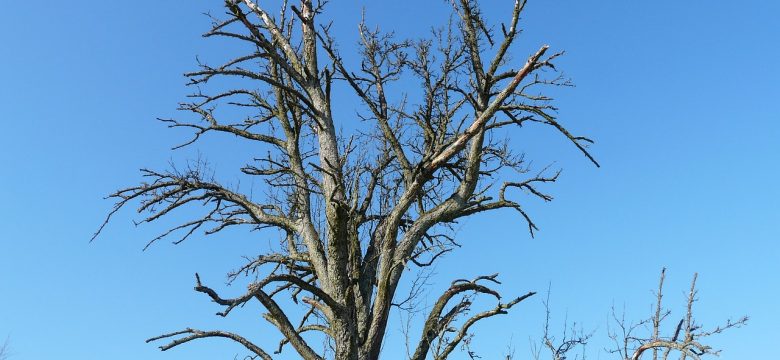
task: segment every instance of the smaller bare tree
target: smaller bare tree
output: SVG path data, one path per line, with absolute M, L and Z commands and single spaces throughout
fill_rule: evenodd
M 696 285 L 698 274 L 694 273 L 687 299 L 686 314 L 677 322 L 673 332 L 665 336 L 661 331 L 667 320 L 671 318 L 671 311 L 663 308 L 663 289 L 666 269 L 662 269 L 656 296 L 656 302 L 653 307 L 653 313 L 649 318 L 633 323 L 627 323 L 625 319 L 625 312 L 619 317 L 612 308 L 612 317 L 617 327 L 609 331 L 609 336 L 616 346 L 608 351 L 613 354 L 618 354 L 620 359 L 631 360 L 637 360 L 642 359 L 644 354 L 649 351 L 652 355 L 653 360 L 667 360 L 672 355 L 678 355 L 680 360 L 692 359 L 698 360 L 710 355 L 717 356 L 720 351 L 702 341 L 712 335 L 721 333 L 728 329 L 741 327 L 747 323 L 748 317 L 744 316 L 735 321 L 730 319 L 720 326 L 706 330 L 696 320 L 693 313 L 693 305 L 698 301 Z M 650 334 L 644 336 L 636 334 L 642 330 L 649 330 Z
M 0 360 L 6 360 L 6 359 L 10 358 L 10 352 L 9 339 L 7 336 L 5 340 L 3 343 L 0 347 Z
M 567 315 L 564 321 L 562 333 L 558 336 L 552 334 L 551 330 L 550 287 L 548 287 L 547 296 L 543 302 L 545 309 L 545 320 L 542 338 L 539 342 L 531 341 L 531 352 L 533 360 L 540 360 L 548 357 L 552 360 L 565 360 L 569 359 L 578 360 L 582 360 L 586 359 L 585 349 L 588 342 L 593 335 L 593 332 L 586 333 L 580 324 L 580 328 L 575 321 L 570 324 Z M 574 354 L 572 359 L 572 354 L 577 350 L 581 350 L 581 353 Z M 507 359 L 513 358 L 508 355 Z M 548 356 L 543 356 L 544 352 Z

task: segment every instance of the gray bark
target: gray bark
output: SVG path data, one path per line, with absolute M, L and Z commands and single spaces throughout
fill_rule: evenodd
M 266 318 L 283 335 L 280 350 L 288 344 L 302 359 L 325 359 L 307 343 L 314 332 L 329 339 L 335 359 L 378 359 L 405 268 L 429 266 L 456 245 L 450 225 L 462 217 L 504 208 L 517 210 L 533 235 L 536 226 L 517 200 L 510 199 L 507 189 L 518 189 L 546 201 L 553 199 L 539 190 L 538 185 L 556 181 L 558 174 L 543 173 L 493 186 L 494 177 L 528 173 L 528 164 L 516 150 L 502 142 L 506 128 L 533 122 L 547 125 L 571 141 L 598 166 L 586 149 L 589 139 L 572 135 L 554 117 L 549 97 L 538 95 L 543 86 L 567 86 L 569 81 L 556 74 L 552 61 L 562 53 L 547 55 L 548 45 L 541 46 L 519 65 L 509 60 L 525 1 L 517 0 L 500 32 L 489 28 L 475 0 L 453 1 L 454 25 L 435 33 L 430 41 L 408 42 L 360 25 L 362 67 L 348 70 L 325 23 L 318 20 L 326 8 L 309 0 L 282 8 L 278 19 L 254 0 L 226 0 L 227 18 L 219 20 L 206 35 L 250 43 L 256 50 L 219 66 L 201 65 L 200 70 L 187 74 L 192 84 L 204 87 L 214 78 L 236 79 L 236 89 L 207 95 L 199 92 L 180 109 L 195 115 L 196 121 L 164 119 L 171 127 L 192 129 L 195 137 L 181 146 L 189 145 L 207 134 L 226 133 L 270 149 L 267 155 L 241 169 L 245 174 L 263 179 L 271 195 L 259 201 L 206 177 L 207 169 L 195 165 L 183 171 L 142 170 L 148 182 L 112 193 L 117 202 L 106 222 L 119 208 L 138 202 L 140 212 L 149 214 L 141 222 L 157 221 L 179 207 L 203 203 L 207 215 L 176 226 L 152 242 L 182 231 L 181 242 L 200 229 L 211 235 L 228 227 L 275 228 L 285 234 L 282 253 L 263 253 L 230 275 L 234 278 L 251 272 L 265 275 L 238 298 L 226 299 L 198 280 L 196 289 L 226 308 L 220 315 L 227 316 L 233 308 L 255 301 L 267 311 Z M 504 313 L 533 292 L 506 302 L 490 286 L 498 283 L 495 275 L 454 282 L 431 310 L 412 359 L 447 358 L 477 321 Z M 331 88 L 335 81 L 345 82 L 366 109 L 364 131 L 348 138 L 337 130 L 342 119 L 333 118 Z M 203 337 L 220 337 L 239 342 L 261 359 L 274 356 L 237 334 L 189 329 L 149 340 L 174 339 L 160 349 L 165 350 Z M 405 93 L 388 93 L 388 84 L 403 78 L 417 79 L 423 91 L 420 99 L 408 99 Z M 276 300 L 285 295 L 293 296 L 295 303 L 308 309 L 304 318 L 294 322 Z M 496 297 L 496 307 L 472 314 L 469 298 L 480 294 Z M 214 109 L 218 106 L 234 106 L 248 112 L 245 120 L 223 119 Z

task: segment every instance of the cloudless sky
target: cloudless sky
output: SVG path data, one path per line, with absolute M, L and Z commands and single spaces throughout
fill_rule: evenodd
M 767 0 L 717 1 L 531 0 L 523 19 L 524 33 L 513 57 L 519 62 L 545 42 L 568 53 L 557 64 L 578 86 L 556 93 L 560 119 L 575 132 L 597 140 L 592 149 L 603 168 L 594 168 L 575 148 L 548 129 L 532 128 L 511 140 L 541 167 L 548 164 L 564 169 L 560 182 L 546 188 L 556 199 L 549 204 L 526 198 L 526 206 L 542 230 L 531 240 L 522 221 L 510 212 L 478 216 L 463 223 L 458 237 L 464 248 L 444 258 L 431 279 L 430 296 L 434 296 L 453 279 L 499 272 L 506 296 L 552 288 L 553 330 L 560 329 L 566 318 L 596 332 L 588 348 L 591 358 L 608 359 L 607 316 L 613 303 L 633 320 L 648 316 L 660 268 L 668 267 L 666 300 L 678 319 L 690 277 L 699 271 L 700 299 L 697 308 L 700 322 L 711 327 L 732 316 L 751 315 L 750 325 L 710 339 L 725 360 L 768 358 L 767 345 L 777 342 L 780 260 L 780 142 L 779 2 Z M 236 172 L 236 166 L 256 155 L 218 135 L 183 151 L 168 150 L 187 139 L 187 132 L 168 130 L 154 118 L 177 116 L 176 105 L 188 93 L 182 73 L 195 68 L 195 56 L 215 62 L 238 53 L 235 45 L 199 37 L 210 25 L 203 12 L 219 13 L 220 1 L 6 2 L 0 7 L 0 336 L 10 336 L 14 359 L 233 359 L 242 349 L 219 340 L 207 340 L 162 353 L 143 339 L 187 326 L 236 330 L 271 347 L 280 337 L 260 324 L 259 310 L 248 306 L 226 320 L 212 315 L 219 309 L 192 289 L 194 271 L 221 289 L 225 273 L 241 264 L 241 255 L 255 255 L 275 239 L 238 232 L 210 239 L 197 236 L 178 246 L 163 241 L 142 253 L 143 246 L 167 224 L 135 228 L 133 211 L 121 212 L 96 242 L 87 242 L 113 204 L 102 197 L 119 187 L 138 183 L 140 167 L 162 169 L 202 154 L 220 170 Z M 334 0 L 323 18 L 332 19 L 345 55 L 357 39 L 356 24 L 365 5 L 367 21 L 407 37 L 417 36 L 446 21 L 445 1 L 354 1 Z M 497 358 L 511 343 L 519 359 L 528 358 L 529 337 L 539 338 L 543 323 L 542 295 L 516 306 L 510 315 L 479 323 L 474 348 L 485 358 Z M 397 321 L 388 332 L 385 359 L 401 358 L 404 351 Z M 493 20 L 508 17 L 509 2 L 481 1 Z M 353 117 L 344 116 L 345 127 L 355 126 Z M 295 358 L 289 348 L 280 358 Z M 240 293 L 240 287 L 227 287 L 227 292 Z

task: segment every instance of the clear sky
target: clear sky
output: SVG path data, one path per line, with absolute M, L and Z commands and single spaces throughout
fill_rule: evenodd
M 550 131 L 533 130 L 517 141 L 539 165 L 554 163 L 565 170 L 560 183 L 548 188 L 556 200 L 544 205 L 530 199 L 527 207 L 542 230 L 531 240 L 522 222 L 509 212 L 474 218 L 463 225 L 459 238 L 464 248 L 443 260 L 431 282 L 432 295 L 456 278 L 499 272 L 505 281 L 501 289 L 506 295 L 552 287 L 553 330 L 567 317 L 596 332 L 589 348 L 592 358 L 612 358 L 598 350 L 608 345 L 605 328 L 612 303 L 636 320 L 648 315 L 660 268 L 668 267 L 667 298 L 679 317 L 686 286 L 693 272 L 700 272 L 699 320 L 707 327 L 744 314 L 752 316 L 749 326 L 711 339 L 726 360 L 768 358 L 766 345 L 776 343 L 780 268 L 780 141 L 780 68 L 780 2 L 769 0 L 717 1 L 531 0 L 523 21 L 526 30 L 515 58 L 521 59 L 544 42 L 568 53 L 558 64 L 578 86 L 558 94 L 559 118 L 576 132 L 596 139 L 593 152 L 604 167 L 596 169 L 571 146 Z M 267 240 L 242 233 L 215 239 L 196 237 L 180 245 L 161 243 L 142 253 L 142 246 L 162 228 L 132 226 L 133 212 L 121 212 L 96 243 L 87 241 L 112 205 L 101 197 L 119 187 L 139 182 L 139 167 L 161 168 L 201 154 L 226 169 L 253 155 L 236 152 L 225 139 L 212 139 L 190 149 L 172 152 L 168 149 L 186 139 L 187 133 L 168 130 L 154 118 L 176 116 L 175 107 L 188 91 L 180 74 L 193 68 L 195 57 L 218 60 L 231 54 L 232 46 L 200 38 L 210 23 L 202 13 L 218 7 L 221 1 L 143 1 L 125 2 L 70 1 L 5 2 L 0 13 L 0 265 L 0 338 L 9 335 L 15 359 L 232 359 L 241 349 L 221 341 L 202 341 L 163 354 L 143 339 L 185 327 L 237 329 L 264 344 L 276 344 L 279 336 L 261 326 L 257 309 L 243 309 L 227 320 L 212 315 L 218 308 L 192 290 L 194 271 L 215 284 Z M 344 46 L 354 43 L 361 6 L 366 5 L 368 22 L 396 29 L 401 36 L 420 34 L 445 19 L 442 1 L 336 1 L 327 16 L 334 20 Z M 529 338 L 541 335 L 543 309 L 540 296 L 518 306 L 509 316 L 479 324 L 474 347 L 486 358 L 496 358 L 511 342 L 519 359 L 528 358 Z M 385 359 L 401 358 L 398 326 L 391 329 Z M 510 4 L 482 1 L 491 16 L 502 16 Z

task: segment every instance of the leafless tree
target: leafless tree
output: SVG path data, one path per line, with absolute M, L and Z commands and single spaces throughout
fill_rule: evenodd
M 550 303 L 550 290 L 548 287 L 547 297 L 543 303 L 545 310 L 545 320 L 542 339 L 538 342 L 531 341 L 531 353 L 534 360 L 543 360 L 542 353 L 543 349 L 551 360 L 565 360 L 569 359 L 573 356 L 573 360 L 586 360 L 585 349 L 594 332 L 585 332 L 582 327 L 578 327 L 576 322 L 569 324 L 568 318 L 564 321 L 562 334 L 557 338 L 552 333 L 550 327 L 551 316 Z M 582 353 L 575 353 L 578 349 Z
M 2 345 L 0 347 L 0 360 L 5 360 L 10 358 L 10 353 L 9 338 L 7 337 L 4 341 Z
M 297 6 L 282 0 L 278 12 L 268 10 L 267 2 L 226 0 L 224 16 L 213 18 L 213 26 L 204 37 L 232 39 L 246 45 L 247 52 L 219 65 L 199 64 L 199 69 L 186 75 L 197 90 L 180 109 L 195 116 L 193 120 L 163 119 L 170 127 L 191 129 L 193 137 L 176 148 L 189 145 L 208 134 L 224 133 L 256 145 L 256 158 L 241 169 L 244 175 L 264 180 L 264 194 L 258 198 L 245 189 L 220 183 L 202 161 L 165 171 L 142 169 L 146 182 L 117 191 L 110 196 L 118 201 L 106 220 L 128 204 L 137 204 L 144 224 L 154 222 L 185 206 L 200 206 L 204 215 L 178 224 L 149 243 L 174 235 L 178 244 L 200 229 L 209 236 L 227 228 L 274 229 L 280 236 L 280 250 L 258 249 L 259 254 L 228 276 L 232 279 L 245 275 L 258 276 L 245 293 L 227 297 L 196 279 L 196 290 L 225 308 L 219 316 L 255 300 L 267 311 L 264 318 L 278 330 L 283 338 L 276 353 L 288 345 L 303 359 L 378 359 L 405 268 L 429 266 L 456 247 L 453 224 L 464 217 L 500 209 L 515 210 L 532 235 L 537 228 L 521 204 L 523 194 L 549 202 L 553 198 L 538 187 L 556 181 L 559 172 L 533 171 L 507 135 L 531 123 L 544 125 L 566 138 L 598 167 L 587 149 L 590 139 L 572 134 L 557 120 L 550 96 L 542 94 L 545 87 L 570 85 L 552 64 L 561 52 L 550 55 L 546 44 L 521 61 L 512 59 L 525 0 L 509 2 L 506 22 L 492 27 L 475 0 L 453 0 L 451 22 L 423 40 L 408 40 L 359 24 L 360 53 L 347 58 L 340 52 L 329 23 L 319 20 L 326 8 L 325 1 L 302 0 Z M 445 359 L 468 338 L 473 326 L 483 319 L 502 314 L 535 293 L 506 298 L 493 288 L 499 283 L 497 274 L 453 281 L 428 312 L 410 358 Z M 189 328 L 150 339 L 171 341 L 159 347 L 164 351 L 196 339 L 221 337 L 241 344 L 257 358 L 272 359 L 272 353 L 235 333 Z M 356 112 L 361 128 L 351 132 L 340 129 L 350 120 L 334 113 L 344 95 L 334 96 L 336 89 L 349 93 L 362 105 Z M 472 309 L 475 295 L 495 298 L 495 306 L 479 311 Z M 327 339 L 333 354 L 315 351 L 311 339 Z M 287 306 L 303 306 L 303 318 L 294 320 Z
M 627 323 L 624 314 L 619 317 L 613 307 L 612 318 L 615 325 L 609 334 L 615 346 L 609 352 L 617 355 L 626 360 L 635 360 L 644 359 L 643 355 L 648 352 L 652 354 L 652 360 L 666 359 L 675 354 L 680 360 L 691 359 L 698 360 L 708 355 L 718 355 L 719 351 L 704 343 L 704 339 L 712 335 L 719 334 L 728 329 L 740 327 L 747 323 L 748 317 L 741 317 L 735 321 L 730 319 L 722 325 L 706 330 L 696 321 L 693 311 L 693 307 L 697 300 L 696 282 L 698 275 L 694 274 L 686 300 L 686 309 L 683 317 L 675 323 L 676 325 L 669 335 L 663 335 L 661 330 L 665 320 L 670 319 L 672 311 L 664 309 L 662 301 L 665 276 L 665 268 L 661 273 L 652 315 L 648 318 L 634 323 Z M 644 337 L 636 333 L 650 328 L 650 333 Z

